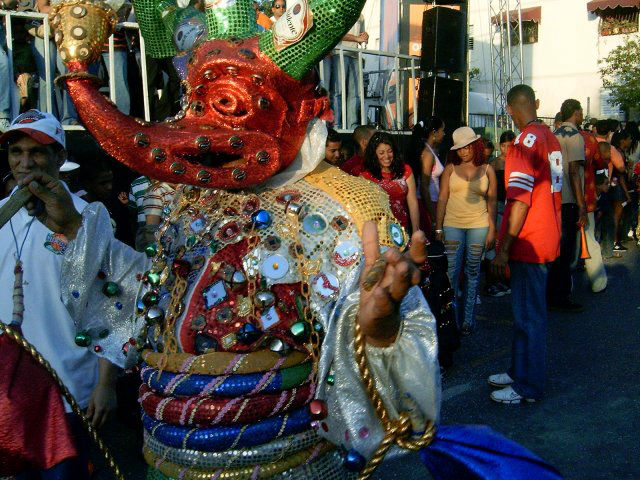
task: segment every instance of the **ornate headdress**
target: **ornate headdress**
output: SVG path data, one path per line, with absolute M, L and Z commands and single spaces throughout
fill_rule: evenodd
M 182 109 L 175 117 L 160 123 L 150 123 L 121 114 L 113 104 L 99 93 L 86 74 L 88 65 L 98 56 L 105 40 L 115 26 L 115 13 L 99 0 L 64 0 L 52 8 L 50 15 L 60 53 L 72 72 L 64 78 L 83 122 L 108 154 L 138 172 L 163 181 L 229 189 L 237 189 L 262 183 L 292 163 L 301 147 L 310 121 L 315 118 L 326 118 L 330 113 L 326 91 L 318 87 L 314 67 L 337 43 L 356 21 L 363 5 L 363 0 L 295 0 L 271 31 L 258 34 L 252 0 L 208 0 L 205 5 L 208 40 L 197 44 L 191 52 Z M 172 55 L 171 20 L 179 7 L 174 1 L 140 0 L 134 2 L 143 36 L 149 45 L 152 56 Z

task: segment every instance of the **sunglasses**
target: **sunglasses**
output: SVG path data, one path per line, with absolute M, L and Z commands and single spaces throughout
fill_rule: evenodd
M 286 7 L 283 5 L 275 5 L 271 8 L 276 9 L 282 9 Z

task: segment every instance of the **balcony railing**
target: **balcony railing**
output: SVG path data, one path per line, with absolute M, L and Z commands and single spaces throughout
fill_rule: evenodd
M 345 92 L 347 87 L 345 74 L 345 54 L 356 53 L 356 79 L 359 108 L 356 115 L 361 125 L 374 123 L 387 130 L 407 131 L 418 119 L 417 84 L 418 72 L 417 57 L 376 50 L 359 49 L 343 47 L 335 49 L 332 53 L 339 57 L 338 79 L 341 92 Z M 49 38 L 51 29 L 47 15 L 41 13 L 0 10 L 0 14 L 6 18 L 6 46 L 9 65 L 11 98 L 14 98 L 16 86 L 14 81 L 13 54 L 14 45 L 12 24 L 15 19 L 29 19 L 43 23 L 43 38 Z M 51 67 L 52 46 L 50 42 L 44 40 L 44 75 L 46 94 L 46 105 L 38 105 L 42 111 L 53 112 L 52 103 L 55 73 Z M 146 121 L 151 120 L 147 76 L 146 50 L 143 36 L 139 35 L 140 60 L 139 65 L 143 96 L 143 115 Z M 109 56 L 106 64 L 109 80 L 109 96 L 113 102 L 117 104 L 117 92 L 115 86 L 114 40 L 112 35 L 108 43 Z M 340 95 L 341 124 L 336 126 L 336 130 L 344 132 L 352 130 L 347 123 L 348 95 Z M 120 22 L 116 28 L 138 30 L 138 24 L 134 22 Z M 324 80 L 327 59 L 319 64 L 320 80 Z M 66 130 L 83 130 L 83 126 L 67 125 Z

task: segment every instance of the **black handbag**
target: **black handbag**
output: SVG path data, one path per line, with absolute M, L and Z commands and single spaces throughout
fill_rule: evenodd
M 438 356 L 441 367 L 446 369 L 453 364 L 453 352 L 460 347 L 460 332 L 456 320 L 453 305 L 454 293 L 447 275 L 448 263 L 443 242 L 433 241 L 427 245 L 428 261 L 428 271 L 424 277 L 421 289 L 436 320 L 438 342 L 439 346 Z

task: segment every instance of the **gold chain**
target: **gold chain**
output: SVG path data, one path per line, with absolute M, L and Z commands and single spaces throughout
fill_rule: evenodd
M 34 346 L 30 343 L 18 332 L 7 325 L 0 321 L 0 330 L 11 338 L 24 348 L 53 378 L 65 399 L 71 407 L 74 414 L 80 418 L 85 428 L 103 455 L 108 465 L 112 470 L 117 480 L 125 480 L 110 451 L 102 441 L 95 429 L 87 419 L 73 396 L 48 361 L 38 352 Z
M 354 344 L 356 361 L 367 393 L 382 424 L 385 431 L 385 436 L 367 465 L 359 474 L 359 480 L 365 480 L 372 474 L 383 460 L 388 449 L 395 443 L 403 448 L 416 451 L 430 444 L 433 440 L 436 429 L 433 421 L 428 421 L 424 432 L 420 438 L 410 438 L 413 430 L 408 412 L 401 412 L 398 419 L 390 419 L 379 393 L 376 388 L 374 379 L 369 369 L 366 353 L 366 342 L 357 318 L 355 322 Z
M 309 276 L 318 270 L 320 266 L 312 262 L 308 262 L 305 257 L 303 247 L 299 237 L 300 227 L 298 214 L 288 209 L 286 209 L 286 216 L 289 222 L 290 232 L 290 237 L 293 241 L 293 252 L 297 262 L 301 279 L 301 293 L 303 298 L 302 315 L 304 320 L 308 323 L 310 330 L 310 334 L 309 343 L 307 347 L 312 357 L 312 381 L 316 389 L 318 386 L 318 366 L 320 355 L 320 336 L 314 327 L 314 322 L 315 316 L 311 308 L 311 305 Z

